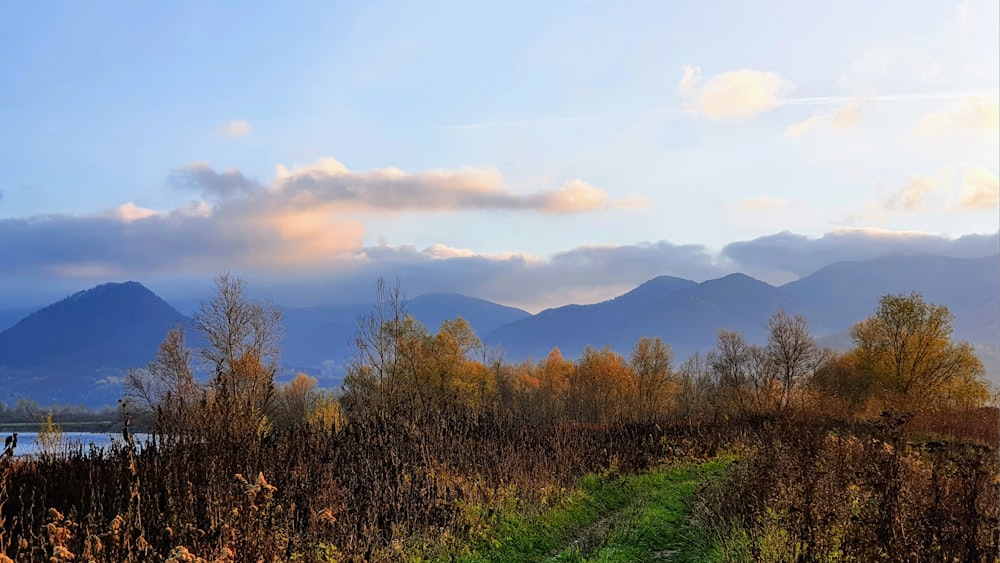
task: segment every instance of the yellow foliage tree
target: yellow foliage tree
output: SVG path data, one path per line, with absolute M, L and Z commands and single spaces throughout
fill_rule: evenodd
M 857 368 L 864 374 L 872 378 L 888 400 L 901 408 L 917 410 L 947 403 L 952 397 L 961 397 L 965 400 L 974 400 L 980 393 L 984 370 L 971 345 L 965 342 L 953 343 L 951 337 L 953 330 L 953 316 L 946 307 L 927 303 L 919 293 L 882 296 L 875 314 L 853 326 L 852 337 L 856 345 Z

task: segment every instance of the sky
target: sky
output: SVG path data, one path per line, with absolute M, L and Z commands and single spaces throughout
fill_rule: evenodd
M 216 274 L 226 270 L 247 279 L 253 289 L 290 306 L 369 300 L 376 276 L 399 277 L 407 292 L 454 291 L 535 310 L 609 298 L 659 274 L 703 281 L 738 270 L 779 285 L 833 262 L 918 252 L 974 257 L 998 252 L 1000 7 L 996 1 L 694 2 L 540 2 L 22 2 L 6 5 L 0 29 L 0 307 L 39 305 L 101 282 L 138 280 L 166 298 L 202 297 Z

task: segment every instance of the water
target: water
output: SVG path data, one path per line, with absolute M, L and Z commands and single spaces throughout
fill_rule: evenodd
M 55 448 L 55 452 L 73 451 L 81 446 L 85 453 L 92 446 L 99 448 L 107 448 L 114 442 L 120 444 L 124 441 L 121 432 L 111 433 L 73 432 L 63 431 L 61 441 Z M 18 432 L 18 443 L 14 455 L 22 456 L 36 455 L 42 453 L 42 448 L 37 439 L 38 432 Z M 136 445 L 139 446 L 146 440 L 147 434 L 136 434 L 134 438 Z M 12 432 L 0 432 L 0 440 L 10 436 Z

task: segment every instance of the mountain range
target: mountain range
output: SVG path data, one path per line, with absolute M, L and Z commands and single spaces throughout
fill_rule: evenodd
M 917 291 L 930 302 L 948 306 L 955 316 L 955 337 L 975 343 L 981 351 L 992 379 L 997 380 L 997 343 L 1000 336 L 1000 254 L 976 259 L 964 259 L 935 256 L 894 256 L 859 262 L 839 262 L 786 285 L 773 286 L 740 273 L 700 283 L 667 275 L 655 278 L 614 299 L 590 305 L 568 305 L 530 314 L 526 311 L 459 294 L 425 294 L 410 300 L 407 311 L 434 331 L 443 320 L 462 315 L 489 346 L 502 346 L 506 360 L 541 359 L 555 346 L 567 357 L 577 357 L 587 345 L 608 346 L 625 355 L 642 336 L 658 336 L 671 345 L 679 361 L 695 351 L 712 349 L 718 329 L 740 330 L 751 341 L 762 341 L 768 317 L 779 308 L 807 317 L 812 333 L 828 344 L 849 345 L 846 333 L 853 323 L 871 314 L 881 294 Z M 169 328 L 179 325 L 191 327 L 191 319 L 137 282 L 107 283 L 78 293 L 39 310 L 0 311 L 0 401 L 10 404 L 25 396 L 41 403 L 64 402 L 92 405 L 113 404 L 121 394 L 120 380 L 128 368 L 146 365 Z M 319 377 L 325 386 L 338 385 L 359 318 L 372 308 L 369 303 L 282 308 L 285 333 L 282 359 L 289 372 L 304 371 Z M 197 335 L 189 331 L 189 344 L 198 345 Z

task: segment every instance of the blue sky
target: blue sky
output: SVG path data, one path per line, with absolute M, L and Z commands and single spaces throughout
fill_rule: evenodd
M 14 3 L 0 22 L 0 249 L 0 305 L 39 302 L 104 280 L 137 279 L 168 296 L 200 291 L 214 274 L 227 268 L 289 300 L 346 301 L 379 274 L 400 275 L 412 291 L 460 291 L 534 309 L 559 303 L 603 299 L 659 273 L 702 279 L 739 269 L 776 284 L 808 273 L 817 260 L 869 258 L 883 253 L 927 251 L 969 256 L 996 250 L 998 220 L 1000 13 L 996 2 L 846 2 L 826 4 L 790 2 L 220 3 Z M 769 249 L 777 242 L 803 252 L 745 253 L 748 244 Z

